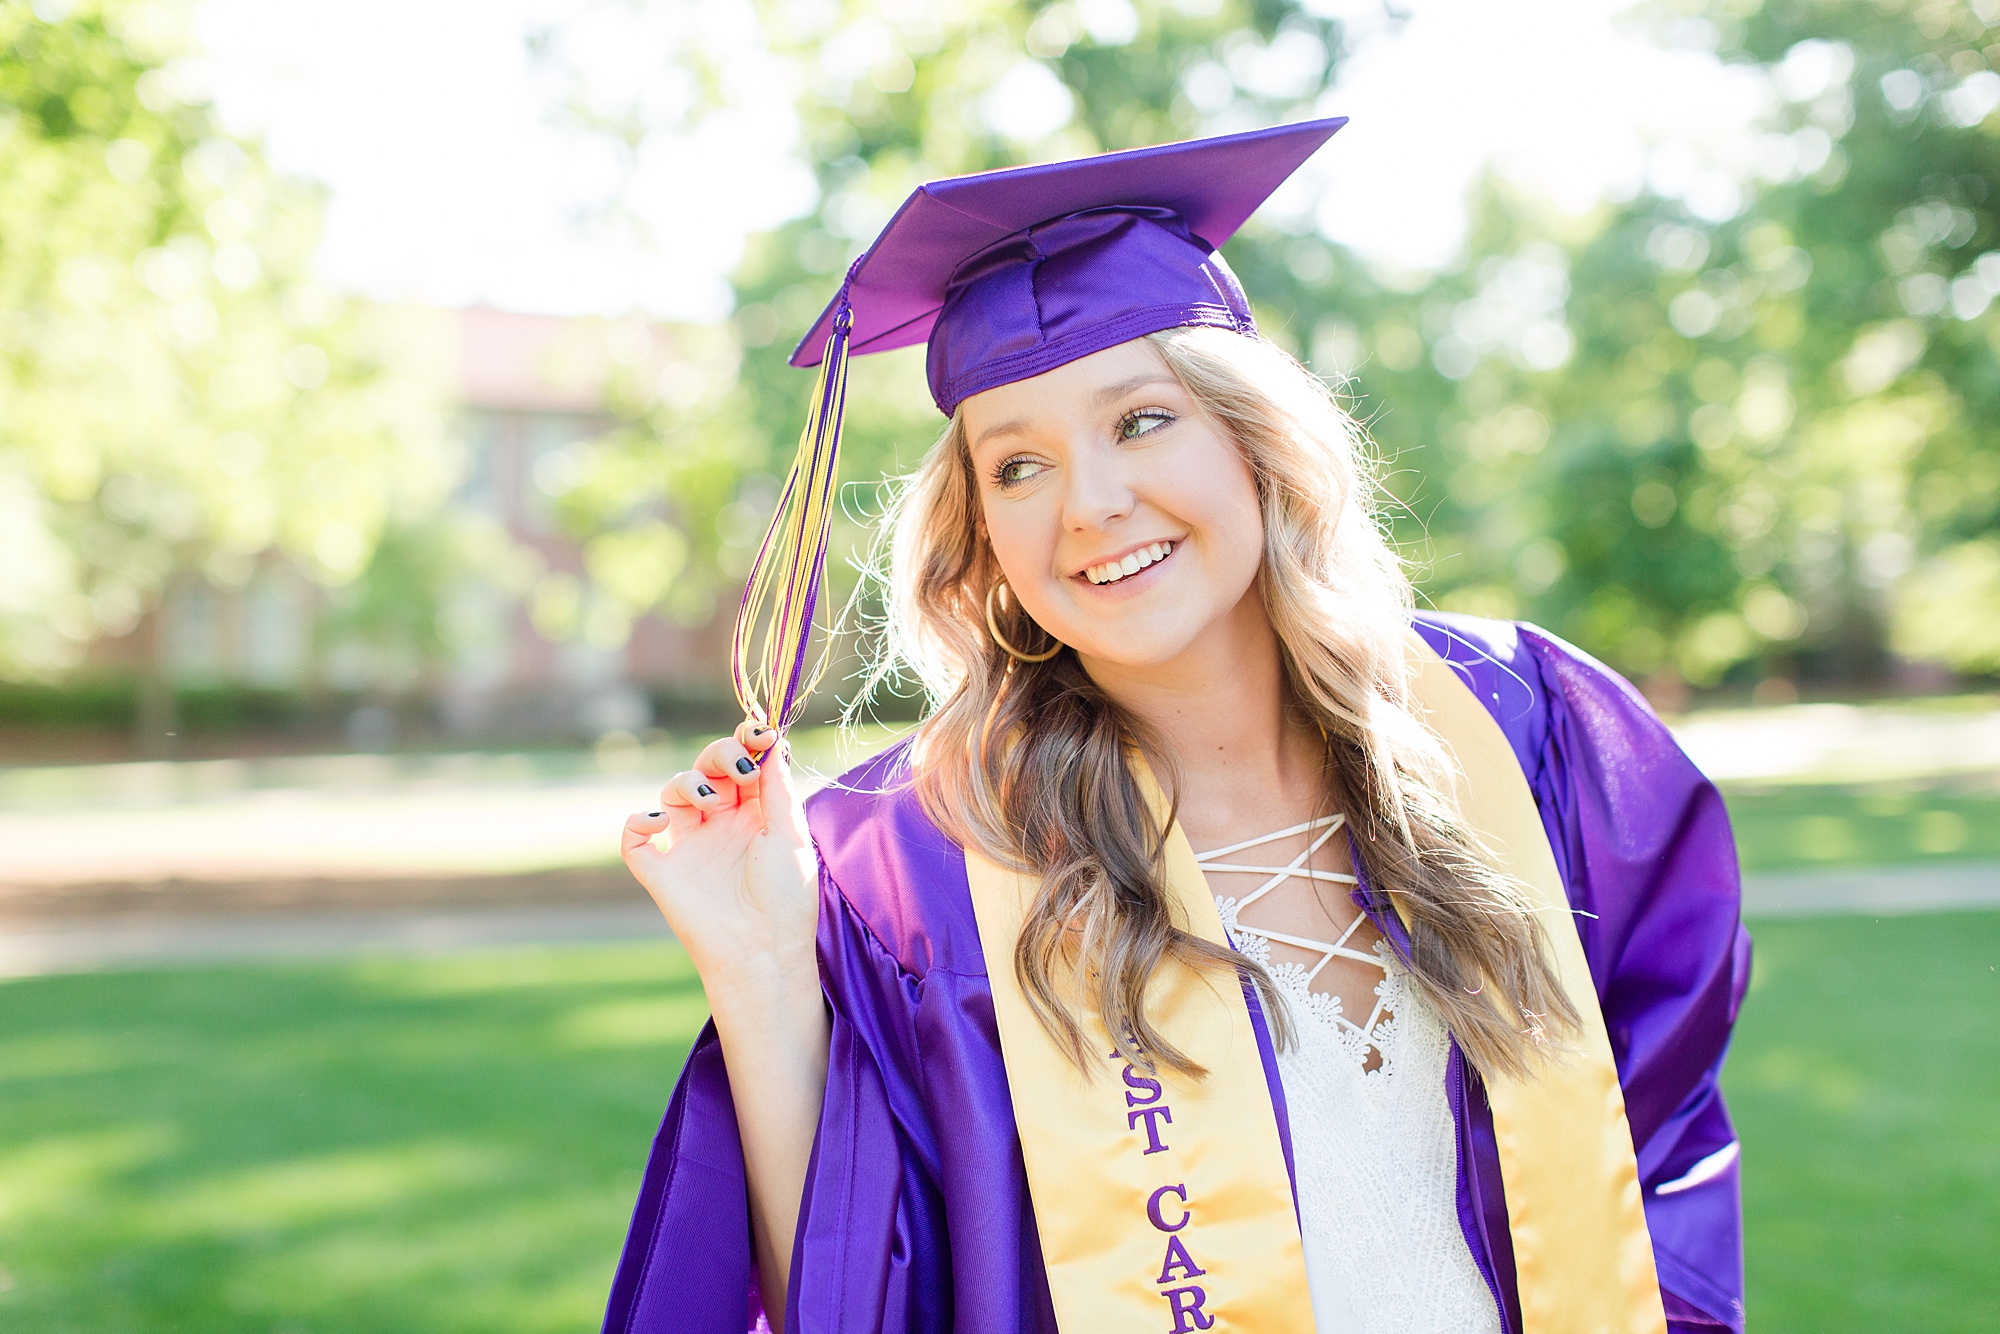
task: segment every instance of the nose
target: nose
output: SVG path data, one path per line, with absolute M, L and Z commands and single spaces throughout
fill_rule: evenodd
M 1127 470 L 1127 456 L 1101 445 L 1080 443 L 1072 448 L 1067 475 L 1063 520 L 1067 530 L 1080 532 L 1097 531 L 1131 515 L 1137 501 Z

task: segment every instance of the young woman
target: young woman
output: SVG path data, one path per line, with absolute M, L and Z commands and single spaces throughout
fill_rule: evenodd
M 607 1330 L 977 1331 L 1740 1331 L 1742 1290 L 1734 1137 L 1715 1082 L 1748 971 L 1731 837 L 1719 798 L 1631 688 L 1576 650 L 1530 627 L 1421 613 L 1379 523 L 1361 435 L 1318 379 L 1262 338 L 1215 247 L 1339 122 L 1317 123 L 926 185 L 858 264 L 822 326 L 864 351 L 928 338 L 931 387 L 950 424 L 902 496 L 891 543 L 887 669 L 914 671 L 933 703 L 916 734 L 801 804 L 777 731 L 748 722 L 667 783 L 659 810 L 627 821 L 624 855 L 694 959 L 713 1007 L 657 1138 L 611 1301 Z

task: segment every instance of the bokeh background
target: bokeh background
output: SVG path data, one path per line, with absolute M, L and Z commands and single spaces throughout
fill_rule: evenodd
M 1378 445 L 1396 529 L 1431 606 L 1539 621 L 1631 677 L 1726 791 L 1739 834 L 1759 963 L 1727 1078 L 1743 1139 L 1753 1328 L 1990 1330 L 2000 1323 L 2000 694 L 2000 4 L 1992 0 L 1094 0 L 0 0 L 0 977 L 0 1327 L 30 1331 L 556 1331 L 593 1326 L 656 1117 L 705 1010 L 695 977 L 615 858 L 615 827 L 731 713 L 724 658 L 735 597 L 802 422 L 809 378 L 783 362 L 849 262 L 912 187 L 928 177 L 1338 113 L 1354 121 L 1226 247 L 1268 333 L 1342 388 Z M 861 551 L 883 491 L 937 436 L 916 349 L 855 362 L 839 549 Z M 918 702 L 885 693 L 857 733 L 801 732 L 809 762 L 829 773 L 908 724 Z

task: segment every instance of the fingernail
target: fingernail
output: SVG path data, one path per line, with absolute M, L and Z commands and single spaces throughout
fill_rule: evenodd
M 759 726 L 752 729 L 751 735 L 756 736 L 761 736 L 768 732 L 770 728 Z
M 663 810 L 655 810 L 647 813 L 649 818 L 657 818 L 663 815 Z
M 755 770 L 755 766 L 753 762 L 747 758 L 740 758 L 735 762 L 735 766 L 738 772 L 745 775 L 752 774 Z
M 715 795 L 714 791 L 711 787 L 704 783 L 697 786 L 697 795 L 703 797 L 711 797 Z

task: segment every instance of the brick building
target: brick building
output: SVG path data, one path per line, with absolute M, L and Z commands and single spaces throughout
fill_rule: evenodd
M 98 667 L 128 671 L 156 661 L 165 678 L 181 688 L 230 685 L 321 693 L 345 701 L 347 738 L 356 745 L 383 745 L 412 725 L 470 739 L 486 736 L 591 736 L 650 725 L 658 698 L 726 698 L 723 674 L 729 626 L 726 608 L 707 625 L 688 628 L 645 616 L 618 647 L 596 646 L 581 634 L 559 643 L 536 630 L 524 592 L 499 580 L 463 590 L 451 607 L 454 649 L 444 664 L 382 664 L 321 634 L 327 595 L 283 561 L 267 560 L 237 589 L 190 578 L 177 582 L 131 635 L 101 643 L 92 655 Z M 582 553 L 553 523 L 551 500 L 567 449 L 603 433 L 606 386 L 616 370 L 666 358 L 666 332 L 606 320 L 557 318 L 477 307 L 413 315 L 435 376 L 443 378 L 467 464 L 452 503 L 463 514 L 492 520 L 548 574 L 583 577 Z

